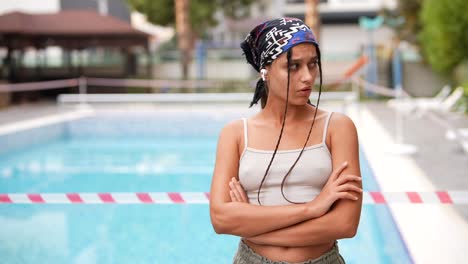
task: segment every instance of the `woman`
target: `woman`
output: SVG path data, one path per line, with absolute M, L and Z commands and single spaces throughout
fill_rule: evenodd
M 319 47 L 312 32 L 300 19 L 282 18 L 264 22 L 253 29 L 241 45 L 248 61 L 261 76 L 257 86 L 251 106 L 261 100 L 261 111 L 248 119 L 236 120 L 226 125 L 220 133 L 210 198 L 210 213 L 213 226 L 217 234 L 230 234 L 242 237 L 233 263 L 345 263 L 338 251 L 337 239 L 354 237 L 358 226 L 362 202 L 362 191 L 359 165 L 357 132 L 353 122 L 343 114 L 327 112 L 319 108 L 322 78 L 321 64 Z M 320 79 L 319 94 L 316 106 L 310 103 L 309 99 L 317 74 Z

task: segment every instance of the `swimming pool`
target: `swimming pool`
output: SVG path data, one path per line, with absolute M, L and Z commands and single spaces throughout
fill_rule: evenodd
M 188 192 L 203 193 L 209 191 L 215 155 L 217 135 L 224 123 L 246 113 L 197 111 L 135 111 L 131 112 L 97 111 L 94 116 L 49 125 L 0 137 L 0 145 L 7 146 L 0 151 L 0 193 L 181 193 Z M 215 234 L 210 224 L 208 203 L 128 204 L 32 204 L 0 203 L 0 255 L 5 263 L 230 263 L 237 247 L 238 237 Z M 359 229 L 356 238 L 339 241 L 340 250 L 348 263 L 412 263 L 411 259 L 388 210 L 386 205 L 364 205 Z M 361 167 L 365 191 L 379 191 L 363 152 L 361 153 Z

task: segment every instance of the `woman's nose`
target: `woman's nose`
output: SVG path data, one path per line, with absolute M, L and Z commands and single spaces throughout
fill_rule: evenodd
M 312 83 L 313 81 L 314 75 L 312 71 L 307 67 L 302 67 L 301 72 L 301 81 L 305 83 Z

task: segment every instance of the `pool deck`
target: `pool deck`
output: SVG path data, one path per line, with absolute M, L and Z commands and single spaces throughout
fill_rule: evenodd
M 445 139 L 445 128 L 428 116 L 423 116 L 419 118 L 409 116 L 403 117 L 403 143 L 417 147 L 418 153 L 411 155 L 402 155 L 392 154 L 392 148 L 395 143 L 395 113 L 383 103 L 369 103 L 360 105 L 359 112 L 356 107 L 348 112 L 357 125 L 361 144 L 382 191 L 387 192 L 430 191 L 452 191 L 468 189 L 468 154 L 464 154 L 460 146 L 455 143 Z M 419 204 L 389 203 L 389 207 L 404 240 L 415 263 L 466 263 L 466 252 L 468 252 L 468 205 Z M 468 123 L 468 117 L 452 120 L 452 126 L 463 126 Z
M 347 114 L 353 119 L 357 126 L 361 145 L 383 192 L 405 192 L 464 191 L 468 190 L 468 154 L 464 153 L 461 146 L 454 141 L 450 141 L 445 138 L 446 125 L 449 124 L 454 127 L 468 127 L 468 117 L 453 114 L 435 116 L 432 114 L 419 117 L 407 116 L 403 117 L 403 143 L 417 146 L 418 152 L 412 155 L 391 154 L 395 141 L 395 113 L 382 102 L 370 102 L 357 105 L 352 105 L 347 108 Z M 466 263 L 466 255 L 468 251 L 468 205 L 435 204 L 388 203 L 389 207 L 404 240 L 415 263 Z M 12 106 L 8 108 L 0 109 L 0 129 L 50 116 L 54 116 L 77 112 L 74 108 L 59 106 L 51 102 Z M 224 107 L 224 111 L 230 108 L 245 109 L 245 105 L 241 107 L 233 105 Z M 445 120 L 444 126 L 436 120 Z M 202 109 L 203 105 L 196 108 Z

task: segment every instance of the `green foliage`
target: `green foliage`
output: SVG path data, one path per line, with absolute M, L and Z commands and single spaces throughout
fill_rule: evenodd
M 190 1 L 190 12 L 189 16 L 192 27 L 197 36 L 202 36 L 205 30 L 210 27 L 214 26 L 217 24 L 214 18 L 214 14 L 216 11 L 216 1 L 208 0 L 199 0 L 195 1 Z
M 416 44 L 418 39 L 416 38 L 417 34 L 421 29 L 421 25 L 418 17 L 420 12 L 423 0 L 398 0 L 398 6 L 396 15 L 404 17 L 405 21 L 401 28 L 398 28 L 398 31 L 400 39 L 408 41 L 411 43 Z
M 214 14 L 220 9 L 227 17 L 234 18 L 241 18 L 246 16 L 249 14 L 250 6 L 255 0 L 198 0 L 194 1 L 190 1 L 190 20 L 192 28 L 197 36 L 202 36 L 208 28 L 218 25 Z M 175 0 L 127 0 L 130 7 L 137 11 L 146 15 L 148 20 L 152 23 L 167 26 L 173 26 L 175 23 Z
M 453 79 L 454 79 L 456 83 L 463 84 L 468 84 L 468 60 L 466 60 L 457 65 L 457 66 L 454 70 Z M 468 92 L 467 95 L 468 97 Z
M 175 23 L 174 0 L 158 0 L 154 1 L 150 0 L 127 0 L 130 7 L 139 12 L 146 15 L 147 19 L 151 22 L 155 24 L 164 25 L 162 26 L 172 25 Z
M 252 3 L 254 3 L 254 0 L 218 0 L 213 2 L 218 2 L 218 6 L 220 6 L 227 17 L 234 18 L 241 18 L 245 17 L 249 15 L 249 8 Z M 260 2 L 262 1 L 258 1 L 256 2 Z
M 459 101 L 457 106 L 456 106 L 459 110 L 465 112 L 463 113 L 468 114 L 468 83 L 464 83 L 462 86 L 464 89 L 464 94 L 463 98 Z
M 424 0 L 420 16 L 422 29 L 419 35 L 419 40 L 424 56 L 432 67 L 439 72 L 448 75 L 452 75 L 454 68 L 464 60 L 468 59 L 468 17 L 467 13 L 468 7 L 468 1 L 464 0 Z

